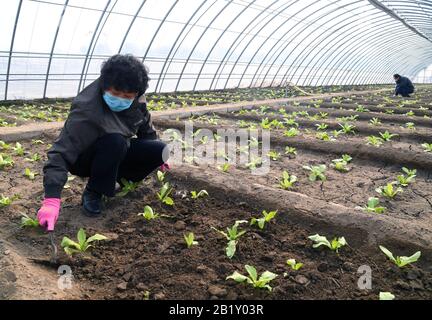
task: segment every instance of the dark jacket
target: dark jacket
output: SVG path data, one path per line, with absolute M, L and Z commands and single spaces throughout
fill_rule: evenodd
M 152 123 L 150 114 L 147 109 L 146 104 L 137 98 L 133 103 L 129 109 L 116 113 L 109 109 L 102 96 L 103 92 L 98 79 L 87 87 L 73 100 L 70 112 L 59 136 L 55 141 L 47 153 L 48 159 L 43 168 L 44 177 L 43 181 L 46 198 L 60 198 L 62 189 L 67 182 L 69 167 L 75 163 L 79 155 L 89 147 L 100 137 L 108 133 L 119 133 L 126 137 L 129 145 L 131 137 L 136 135 L 138 139 L 144 139 L 153 140 L 157 139 L 157 135 Z
M 411 80 L 406 77 L 401 76 L 398 81 L 396 81 L 395 95 L 402 94 L 410 94 L 414 92 L 414 86 L 411 81 Z

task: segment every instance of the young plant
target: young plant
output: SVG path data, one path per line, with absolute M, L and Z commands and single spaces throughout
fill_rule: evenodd
M 289 137 L 295 137 L 299 135 L 300 133 L 300 131 L 296 128 L 293 127 L 288 130 L 284 131 L 284 136 Z
M 10 156 L 6 155 L 0 154 L 0 170 L 4 170 L 2 169 L 13 167 L 14 163 L 14 162 Z
M 415 181 L 415 175 L 413 176 L 398 175 L 397 178 L 397 180 L 398 184 L 402 186 L 402 187 L 406 187 L 411 183 Z
M 314 126 L 316 126 L 318 131 L 325 131 L 328 127 L 328 125 L 326 124 L 317 124 Z
M 377 188 L 376 191 L 377 192 L 381 195 L 388 198 L 392 199 L 399 193 L 403 192 L 403 189 L 399 187 L 395 188 L 394 186 L 395 182 L 391 182 L 393 183 L 389 183 L 385 186 Z
M 405 127 L 408 129 L 412 130 L 416 130 L 415 123 L 411 122 L 409 122 L 405 124 Z
M 286 262 L 288 266 L 289 266 L 293 269 L 291 270 L 297 271 L 301 268 L 303 267 L 303 263 L 297 263 L 295 259 L 288 259 Z
M 380 250 L 393 262 L 400 268 L 404 267 L 406 265 L 411 264 L 417 261 L 421 256 L 421 252 L 419 251 L 408 257 L 404 256 L 400 256 L 394 257 L 393 253 L 386 248 L 382 246 L 379 246 Z
M 198 242 L 194 240 L 195 238 L 194 234 L 192 232 L 188 233 L 190 234 L 184 235 L 184 239 L 187 246 L 187 248 L 191 248 L 194 245 L 198 245 Z
M 268 156 L 272 159 L 270 160 L 277 161 L 280 159 L 281 155 L 279 152 L 273 151 L 269 151 Z
M 191 198 L 193 199 L 197 199 L 201 197 L 208 196 L 208 192 L 206 190 L 202 190 L 198 192 L 196 191 L 191 191 Z
M 382 124 L 380 120 L 377 118 L 373 118 L 369 121 L 370 125 L 377 126 L 381 125 Z
M 15 155 L 19 156 L 23 156 L 25 152 L 25 151 L 22 145 L 18 142 L 17 141 L 14 148 L 13 148 Z
M 158 213 L 154 212 L 154 210 L 149 206 L 147 204 L 144 208 L 144 212 L 138 214 L 138 216 L 141 216 L 145 219 L 149 221 L 152 220 L 159 218 L 160 216 Z
M 157 180 L 162 183 L 163 182 L 164 182 L 166 174 L 166 172 L 163 172 L 158 170 L 157 173 Z
M 25 176 L 30 180 L 34 180 L 36 175 L 38 175 L 38 173 L 32 172 L 29 168 L 25 168 L 24 176 Z
M 248 273 L 248 276 L 245 276 L 236 271 L 231 275 L 226 278 L 226 280 L 231 279 L 237 282 L 241 283 L 246 282 L 251 285 L 255 288 L 263 288 L 268 289 L 270 292 L 272 289 L 269 283 L 277 277 L 277 275 L 271 272 L 267 271 L 263 272 L 259 278 L 255 267 L 249 265 L 245 265 L 245 268 Z
M 39 227 L 39 223 L 37 219 L 29 217 L 27 214 L 23 213 L 20 215 L 22 215 L 21 220 L 21 224 L 20 224 L 22 228 L 37 228 Z
M 425 143 L 421 145 L 423 147 L 424 151 L 430 153 L 428 152 L 432 152 L 432 143 Z M 1 169 L 1 165 L 0 163 L 0 167 Z
M 339 125 L 342 129 L 342 131 L 346 134 L 355 134 L 355 128 L 357 128 L 353 125 L 346 123 L 344 124 L 339 124 Z
M 260 165 L 264 162 L 263 161 L 262 159 L 258 157 L 258 158 L 251 159 L 251 161 L 245 165 L 249 169 L 254 170 Z
M 348 163 L 348 162 L 342 159 L 336 159 L 332 161 L 334 163 L 330 165 L 336 170 L 340 172 L 347 172 L 351 169 L 347 167 Z
M 117 197 L 124 197 L 131 192 L 133 192 L 137 190 L 140 185 L 142 181 L 135 182 L 129 181 L 122 177 L 121 182 L 123 186 L 122 189 L 119 193 L 116 194 Z
M 393 293 L 387 292 L 380 292 L 379 295 L 379 300 L 393 300 L 395 299 L 395 295 L 391 294 Z
M 323 245 L 329 248 L 329 249 L 338 253 L 339 249 L 344 246 L 348 244 L 347 243 L 344 237 L 334 238 L 330 243 L 325 236 L 321 236 L 318 234 L 314 235 L 307 238 L 311 240 L 316 244 L 313 244 L 313 248 L 317 248 Z
M 293 156 L 297 155 L 297 149 L 295 147 L 291 147 L 287 146 L 286 148 L 285 146 L 285 154 L 288 155 L 293 155 Z
M 384 140 L 379 137 L 375 136 L 369 136 L 366 138 L 368 146 L 369 145 L 372 145 L 376 147 L 378 147 L 382 145 Z
M 261 218 L 252 218 L 250 224 L 252 226 L 256 224 L 257 224 L 260 229 L 264 229 L 265 224 L 269 222 L 273 219 L 274 219 L 276 215 L 278 210 L 274 211 L 267 212 L 265 209 L 262 213 L 263 217 Z
M 295 183 L 298 181 L 297 177 L 293 175 L 288 175 L 290 174 L 286 171 L 283 171 L 282 179 L 279 184 L 280 188 L 284 190 L 287 190 L 293 187 L 294 183 Z
M 219 166 L 218 167 L 219 170 L 225 173 L 227 173 L 229 170 L 231 166 L 228 162 L 224 163 L 223 165 Z
M 227 257 L 231 259 L 234 255 L 236 251 L 236 247 L 238 242 L 238 239 L 246 233 L 246 230 L 243 230 L 239 231 L 238 228 L 240 225 L 249 222 L 246 220 L 237 220 L 232 227 L 227 227 L 227 232 L 222 231 L 212 227 L 211 228 L 219 233 L 225 237 L 228 241 L 226 249 L 226 253 Z
M 36 162 L 41 160 L 41 156 L 37 153 L 35 153 L 29 158 L 24 159 L 31 162 Z
M 316 138 L 323 141 L 330 141 L 335 140 L 326 132 L 320 132 L 316 134 Z
M 170 196 L 171 193 L 173 189 L 167 181 L 161 188 L 159 192 L 157 194 L 158 199 L 164 204 L 172 206 L 174 203 L 173 199 Z
M 6 197 L 2 195 L 0 197 L 0 208 L 2 207 L 6 207 L 12 204 L 15 200 L 19 198 L 19 196 L 17 195 L 12 196 L 14 197 Z
M 61 243 L 61 247 L 63 247 L 66 253 L 67 254 L 71 256 L 75 253 L 82 253 L 86 252 L 89 248 L 94 246 L 90 244 L 95 241 L 100 241 L 109 239 L 107 237 L 100 234 L 96 234 L 88 238 L 87 237 L 84 229 L 82 228 L 78 231 L 77 236 L 77 238 L 78 242 L 76 242 L 67 237 L 64 237 Z
M 371 197 L 368 199 L 367 206 L 363 207 L 358 207 L 361 209 L 368 212 L 374 213 L 381 214 L 385 212 L 386 208 L 384 207 L 379 206 L 379 199 L 375 197 Z
M 386 142 L 390 142 L 392 138 L 396 137 L 397 136 L 399 135 L 395 134 L 391 134 L 387 131 L 383 132 L 385 133 L 381 133 L 380 131 L 379 135 L 380 135 L 382 140 Z
M 327 168 L 326 165 L 321 165 L 317 166 L 311 166 L 313 167 L 307 166 L 303 166 L 303 169 L 310 171 L 309 179 L 311 182 L 315 182 L 318 179 L 322 181 L 326 181 L 326 177 L 325 174 L 324 174 Z

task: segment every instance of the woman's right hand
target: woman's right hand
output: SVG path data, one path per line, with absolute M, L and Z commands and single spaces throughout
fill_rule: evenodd
M 59 215 L 60 211 L 61 199 L 59 198 L 45 198 L 42 203 L 42 205 L 38 212 L 37 217 L 39 223 L 42 227 L 46 228 L 46 231 L 53 231 Z

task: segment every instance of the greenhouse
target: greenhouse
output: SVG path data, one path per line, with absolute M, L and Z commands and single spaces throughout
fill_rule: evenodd
M 0 0 L 0 245 L 0 300 L 234 300 L 432 300 L 432 133 L 432 1 L 421 0 Z M 180 316 L 184 310 L 172 309 Z M 232 314 L 247 312 L 233 309 Z

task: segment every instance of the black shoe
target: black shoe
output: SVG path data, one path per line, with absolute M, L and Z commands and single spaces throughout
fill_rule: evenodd
M 91 217 L 97 217 L 101 215 L 102 211 L 102 194 L 100 194 L 96 192 L 91 190 L 86 186 L 86 187 L 82 195 L 82 198 L 83 212 L 86 216 Z

